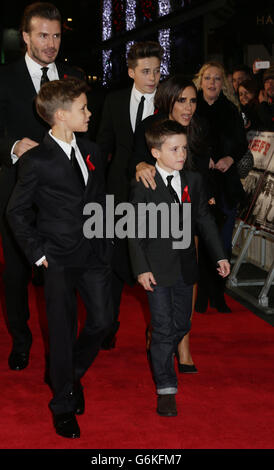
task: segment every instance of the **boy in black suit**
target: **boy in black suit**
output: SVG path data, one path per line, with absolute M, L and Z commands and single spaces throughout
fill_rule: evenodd
M 104 179 L 100 153 L 97 145 L 85 139 L 75 138 L 74 132 L 86 132 L 90 115 L 87 108 L 86 83 L 73 77 L 45 83 L 36 98 L 36 108 L 39 115 L 51 126 L 42 143 L 25 153 L 19 160 L 19 177 L 8 206 L 8 219 L 18 242 L 30 263 L 43 264 L 44 268 L 46 306 L 49 332 L 50 370 L 50 378 L 53 391 L 53 397 L 49 405 L 53 415 L 56 432 L 62 436 L 74 438 L 80 436 L 80 431 L 75 415 L 84 413 L 84 399 L 83 390 L 80 380 L 96 356 L 106 331 L 112 321 L 111 284 L 109 259 L 111 248 L 111 241 L 103 239 L 86 239 L 83 234 L 83 209 L 86 203 L 95 201 L 105 207 Z M 79 291 L 85 305 L 87 314 L 85 324 L 77 340 L 77 306 L 75 290 Z M 33 218 L 33 206 L 37 207 L 37 218 L 34 226 L 31 222 Z
M 154 113 L 154 97 L 160 78 L 160 68 L 163 50 L 159 43 L 152 41 L 136 42 L 130 49 L 127 58 L 129 77 L 133 80 L 133 84 L 130 88 L 114 91 L 107 95 L 104 105 L 97 140 L 102 152 L 103 160 L 106 167 L 107 193 L 115 196 L 115 204 L 128 201 L 130 182 L 129 165 L 133 150 L 135 129 L 139 122 L 146 117 Z M 129 285 L 134 285 L 135 281 L 132 274 L 129 257 L 127 239 L 116 239 L 112 264 L 113 268 L 113 287 L 114 323 L 108 335 L 103 344 L 104 349 L 110 349 L 115 346 L 115 335 L 119 327 L 118 319 L 122 292 L 125 282 Z
M 190 171 L 190 163 L 187 159 L 187 144 L 186 129 L 176 121 L 158 121 L 146 131 L 146 140 L 153 157 L 157 160 L 155 177 L 156 189 L 146 188 L 143 183 L 134 181 L 130 200 L 134 205 L 138 223 L 138 230 L 153 221 L 150 215 L 147 219 L 141 216 L 139 203 L 154 204 L 156 209 L 165 202 L 169 212 L 161 219 L 157 212 L 157 224 L 156 237 L 151 238 L 146 230 L 146 237 L 137 236 L 129 239 L 129 247 L 133 270 L 138 281 L 147 292 L 151 315 L 152 335 L 150 354 L 158 396 L 157 412 L 162 416 L 177 416 L 175 396 L 177 389 L 177 379 L 174 367 L 174 354 L 177 350 L 178 344 L 190 329 L 190 320 L 192 309 L 192 295 L 193 285 L 197 279 L 197 267 L 194 235 L 196 227 L 207 245 L 213 259 L 219 265 L 217 269 L 222 277 L 228 276 L 230 269 L 214 219 L 209 212 L 207 200 L 203 187 L 201 177 L 198 173 Z M 179 203 L 180 229 L 183 221 L 183 237 L 189 229 L 189 243 L 175 247 L 172 220 L 167 238 L 162 238 L 162 230 L 171 214 L 172 203 Z M 185 218 L 184 209 L 190 210 L 189 216 Z M 176 243 L 186 242 L 184 239 Z

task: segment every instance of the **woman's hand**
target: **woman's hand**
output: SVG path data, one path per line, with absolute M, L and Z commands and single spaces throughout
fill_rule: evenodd
M 150 165 L 145 162 L 140 162 L 136 167 L 136 180 L 139 181 L 141 180 L 146 188 L 149 188 L 149 185 L 152 189 L 156 189 L 156 184 L 154 179 L 156 172 L 156 168 L 152 165 Z
M 215 164 L 214 168 L 224 173 L 229 169 L 234 162 L 234 160 L 232 157 L 228 156 L 227 156 L 217 160 L 219 161 Z

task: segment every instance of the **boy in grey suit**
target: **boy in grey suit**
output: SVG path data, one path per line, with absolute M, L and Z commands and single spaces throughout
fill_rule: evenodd
M 187 144 L 186 129 L 174 121 L 166 120 L 155 123 L 146 133 L 147 144 L 156 161 L 156 189 L 147 188 L 140 182 L 133 181 L 131 200 L 135 207 L 135 213 L 138 223 L 138 234 L 129 239 L 129 249 L 134 275 L 147 292 L 151 315 L 152 335 L 150 355 L 158 397 L 157 413 L 163 416 L 177 416 L 175 396 L 177 389 L 177 379 L 174 367 L 174 355 L 181 340 L 190 329 L 190 320 L 192 309 L 192 290 L 198 276 L 194 235 L 197 229 L 204 240 L 213 259 L 218 265 L 217 269 L 222 278 L 230 273 L 230 265 L 225 258 L 225 254 L 215 221 L 209 212 L 207 200 L 200 175 L 190 170 L 190 163 L 187 159 Z M 156 236 L 150 237 L 147 232 L 140 235 L 140 229 L 145 225 L 151 230 L 152 217 L 150 212 L 148 217 L 141 216 L 141 203 L 155 204 L 155 210 L 165 203 L 169 211 L 162 219 L 159 209 L 157 213 L 157 223 Z M 179 204 L 179 226 L 184 237 L 188 230 L 189 242 L 181 238 L 179 246 L 174 244 L 174 226 L 171 209 L 173 204 Z M 171 214 L 169 234 L 164 238 L 161 236 L 163 227 Z M 184 211 L 189 215 L 185 217 Z

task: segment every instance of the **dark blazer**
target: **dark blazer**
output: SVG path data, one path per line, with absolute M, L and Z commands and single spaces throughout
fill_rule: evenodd
M 194 235 L 198 229 L 200 235 L 204 240 L 212 259 L 215 263 L 219 260 L 227 258 L 225 254 L 215 221 L 209 211 L 207 200 L 203 183 L 200 173 L 184 170 L 181 173 L 182 192 L 187 185 L 191 203 L 191 243 L 189 248 L 185 249 L 173 249 L 172 245 L 173 239 L 171 233 L 169 238 L 148 238 L 142 239 L 137 237 L 128 239 L 129 243 L 129 249 L 133 270 L 136 277 L 143 272 L 152 272 L 159 286 L 169 286 L 175 283 L 181 272 L 186 283 L 191 284 L 196 283 L 198 276 L 198 271 L 194 239 Z M 140 182 L 132 181 L 132 191 L 130 199 L 134 205 L 137 213 L 137 207 L 138 203 L 153 203 L 157 205 L 163 202 L 171 205 L 172 201 L 170 194 L 160 174 L 156 171 L 155 181 L 157 186 L 155 190 L 146 187 Z M 160 235 L 161 226 L 159 223 L 157 228 Z
M 95 169 L 88 170 L 89 174 L 87 185 L 85 189 L 81 186 L 67 156 L 61 148 L 47 133 L 41 144 L 26 152 L 19 160 L 18 180 L 9 202 L 7 212 L 8 220 L 19 244 L 31 264 L 36 263 L 44 254 L 50 263 L 66 266 L 83 266 L 87 261 L 91 245 L 106 263 L 109 245 L 109 240 L 87 240 L 83 234 L 83 225 L 85 221 L 83 214 L 83 209 L 86 203 L 96 201 L 104 207 L 105 203 L 104 178 L 99 149 L 97 145 L 87 140 L 78 138 L 77 143 L 84 159 L 89 155 Z M 31 224 L 34 209 L 37 215 L 35 225 Z
M 110 93 L 105 99 L 100 126 L 96 141 L 100 147 L 102 152 L 103 158 L 107 173 L 107 193 L 115 195 L 115 203 L 127 201 L 129 193 L 130 181 L 128 171 L 129 162 L 132 156 L 133 146 L 133 132 L 130 120 L 130 104 L 131 88 L 129 89 L 120 90 Z
M 26 65 L 24 56 L 18 61 L 0 68 L 0 163 L 1 167 L 0 176 L 0 217 L 4 211 L 16 181 L 17 167 L 17 163 L 13 165 L 11 159 L 10 154 L 12 146 L 17 140 L 27 137 L 40 143 L 48 128 L 47 124 L 37 115 L 34 105 L 34 99 L 36 95 L 36 91 Z M 71 75 L 79 78 L 83 78 L 80 72 L 69 67 L 67 65 L 56 62 L 59 78 L 63 78 L 66 75 Z

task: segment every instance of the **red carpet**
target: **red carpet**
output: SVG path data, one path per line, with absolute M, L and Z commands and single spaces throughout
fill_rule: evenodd
M 178 418 L 162 418 L 155 413 L 156 399 L 153 383 L 145 354 L 145 328 L 144 311 L 146 299 L 141 288 L 127 289 L 123 296 L 120 331 L 116 348 L 111 351 L 102 351 L 83 380 L 86 399 L 86 413 L 78 419 L 81 429 L 81 439 L 67 440 L 55 434 L 48 405 L 51 395 L 49 388 L 43 383 L 44 365 L 44 349 L 41 330 L 44 324 L 44 313 L 38 312 L 42 305 L 42 289 L 30 286 L 32 316 L 30 324 L 34 338 L 29 367 L 23 371 L 15 372 L 8 369 L 7 359 L 12 345 L 1 313 L 0 335 L 1 413 L 1 449 L 273 449 L 274 439 L 274 372 L 273 368 L 274 346 L 274 332 L 272 327 L 231 299 L 226 299 L 233 310 L 232 314 L 219 314 L 212 310 L 205 314 L 194 314 L 191 342 L 192 354 L 199 371 L 196 375 L 179 375 L 179 392 L 177 396 Z M 3 296 L 1 280 L 1 297 Z

